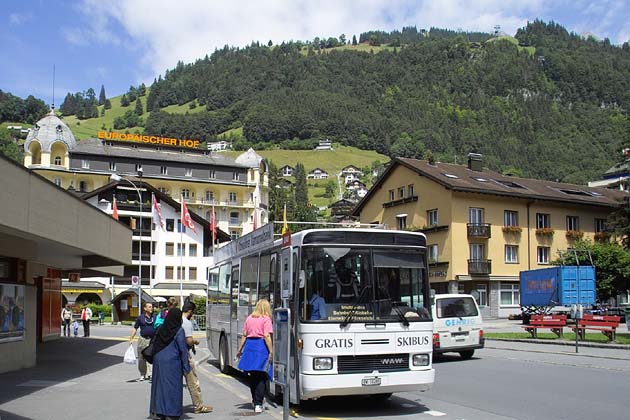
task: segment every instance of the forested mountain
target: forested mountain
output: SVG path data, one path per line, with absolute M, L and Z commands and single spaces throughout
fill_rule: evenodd
M 467 152 L 482 152 L 489 167 L 527 176 L 575 182 L 596 178 L 616 161 L 630 131 L 630 50 L 627 44 L 617 48 L 605 40 L 584 39 L 554 23 L 535 21 L 520 29 L 514 38 L 439 30 L 420 32 L 407 28 L 397 34 L 373 32 L 360 35 L 361 40 L 378 39 L 375 43 L 394 42 L 401 47 L 377 47 L 371 52 L 362 52 L 349 48 L 322 49 L 321 44 L 293 42 L 271 47 L 254 44 L 244 49 L 226 47 L 192 64 L 180 63 L 152 85 L 146 102 L 148 111 L 153 111 L 146 121 L 145 131 L 184 137 L 209 137 L 241 126 L 247 142 L 259 147 L 292 139 L 307 140 L 324 136 L 345 144 L 399 156 L 423 157 L 430 150 L 437 160 L 463 162 Z M 185 115 L 169 115 L 158 111 L 161 107 L 192 102 L 206 107 L 208 111 Z

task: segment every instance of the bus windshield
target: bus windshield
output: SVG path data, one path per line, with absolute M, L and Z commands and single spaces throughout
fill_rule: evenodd
M 375 322 L 425 321 L 430 319 L 427 294 L 426 274 L 423 250 L 354 248 L 348 247 L 303 247 L 302 252 L 301 270 L 299 280 L 300 317 L 303 321 L 350 322 Z

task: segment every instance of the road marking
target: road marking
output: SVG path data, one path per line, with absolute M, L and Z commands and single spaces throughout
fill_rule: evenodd
M 431 416 L 437 417 L 444 416 L 447 414 L 442 412 L 433 410 L 430 410 L 423 413 L 430 415 Z
M 43 388 L 47 387 L 62 388 L 69 387 L 78 384 L 78 382 L 72 382 L 68 381 L 64 382 L 47 380 L 29 380 L 29 381 L 16 385 L 19 387 L 36 387 Z
M 91 336 L 87 338 L 90 338 L 102 340 L 119 341 L 129 341 L 129 337 L 115 337 L 95 336 Z

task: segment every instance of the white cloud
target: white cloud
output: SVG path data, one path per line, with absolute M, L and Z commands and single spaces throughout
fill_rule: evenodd
M 15 26 L 19 26 L 32 20 L 32 14 L 30 13 L 12 13 L 10 14 L 9 15 L 9 22 L 10 24 Z
M 270 0 L 266 1 L 246 0 L 218 1 L 194 0 L 113 0 L 106 2 L 99 0 L 83 0 L 79 8 L 90 23 L 67 33 L 69 42 L 81 42 L 78 38 L 87 42 L 117 43 L 137 51 L 140 67 L 147 70 L 142 78 L 149 79 L 175 65 L 178 60 L 189 62 L 202 57 L 225 45 L 245 46 L 254 41 L 265 43 L 270 39 L 275 43 L 291 40 L 308 40 L 318 36 L 338 36 L 344 32 L 347 39 L 369 30 L 391 30 L 413 25 L 422 28 L 437 27 L 489 32 L 498 24 L 505 33 L 513 34 L 529 20 L 539 17 L 554 20 L 562 24 L 562 19 L 550 15 L 554 13 L 563 15 L 565 9 L 573 9 L 569 14 L 577 15 L 587 7 L 609 26 L 613 8 L 618 15 L 618 0 L 607 0 L 607 7 L 597 9 L 597 2 L 582 0 L 548 2 L 544 0 L 475 0 L 443 0 L 438 2 L 429 0 L 354 0 L 338 1 Z

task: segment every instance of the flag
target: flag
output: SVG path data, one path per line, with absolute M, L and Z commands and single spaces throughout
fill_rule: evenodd
M 215 214 L 214 206 L 212 206 L 212 210 L 210 222 L 210 230 L 213 236 L 212 237 L 214 243 L 214 238 L 216 237 L 217 229 Z
M 118 210 L 117 207 L 116 203 L 116 199 L 117 198 L 113 197 L 112 212 L 112 217 L 117 220 L 119 220 Z
M 160 205 L 157 201 L 157 200 L 154 194 L 152 194 L 152 213 L 153 223 L 155 223 L 155 225 L 163 230 L 165 229 L 165 224 L 161 214 L 161 210 Z
M 188 211 L 183 194 L 181 197 L 181 224 L 187 228 L 192 229 L 196 234 L 196 230 L 193 222 L 189 212 Z
M 286 209 L 286 203 L 284 204 L 283 219 L 283 224 L 281 233 L 284 235 L 288 230 L 287 218 Z

